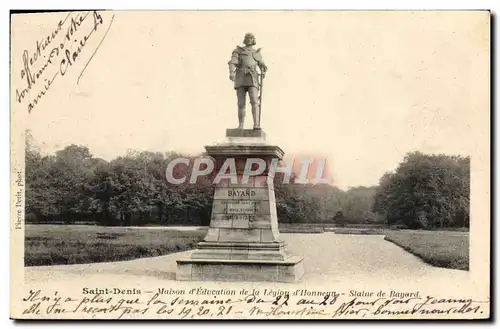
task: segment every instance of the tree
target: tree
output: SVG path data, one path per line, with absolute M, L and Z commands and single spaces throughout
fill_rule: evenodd
M 388 223 L 393 224 L 397 222 L 401 222 L 411 228 L 437 228 L 463 226 L 468 228 L 469 222 L 470 166 L 470 159 L 466 157 L 441 155 L 426 155 L 420 152 L 415 152 L 407 154 L 394 173 L 386 173 L 381 179 L 374 198 L 373 210 L 385 216 Z
M 380 221 L 372 210 L 376 188 L 375 187 L 356 186 L 358 187 L 350 187 L 346 192 L 341 202 L 341 207 L 346 222 L 361 223 L 374 223 Z
M 27 129 L 26 133 L 25 158 L 25 181 L 26 189 L 25 198 L 26 220 L 31 221 L 38 220 L 42 217 L 58 213 L 55 204 L 57 199 L 53 191 L 50 187 L 50 170 L 54 157 L 42 157 L 39 148 L 36 144 L 31 132 Z

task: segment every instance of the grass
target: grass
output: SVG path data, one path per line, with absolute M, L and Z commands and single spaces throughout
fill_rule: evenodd
M 464 232 L 448 231 L 417 231 L 403 230 L 391 231 L 387 230 L 385 240 L 392 242 L 409 252 L 417 256 L 427 263 L 434 266 L 462 270 L 469 270 L 469 234 Z
M 25 266 L 70 264 L 117 261 L 156 256 L 192 249 L 196 248 L 196 243 L 202 240 L 206 234 L 207 230 L 203 228 L 190 230 L 178 230 L 166 228 L 144 229 L 139 228 L 107 227 L 80 225 L 27 225 L 25 232 Z

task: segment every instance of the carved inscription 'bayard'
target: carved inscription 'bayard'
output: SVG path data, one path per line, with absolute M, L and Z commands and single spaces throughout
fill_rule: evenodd
M 228 196 L 231 197 L 254 197 L 256 194 L 256 192 L 252 190 L 244 189 L 233 189 L 228 191 Z

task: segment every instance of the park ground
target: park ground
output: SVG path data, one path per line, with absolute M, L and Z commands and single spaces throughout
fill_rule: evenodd
M 159 256 L 196 248 L 196 244 L 206 235 L 206 228 L 175 228 L 155 229 L 124 227 L 107 227 L 87 225 L 27 225 L 25 232 L 25 265 L 30 266 L 48 265 L 75 264 L 129 260 L 137 258 Z
M 82 264 L 106 262 L 111 262 L 166 255 L 196 248 L 196 243 L 204 238 L 207 228 L 203 227 L 156 227 L 150 228 L 128 227 L 108 227 L 85 225 L 26 225 L 25 254 L 25 266 L 32 266 L 72 264 Z M 349 237 L 357 236 L 349 240 L 364 243 L 371 240 L 363 240 L 363 236 L 374 235 L 384 239 L 379 244 L 394 244 L 419 258 L 428 264 L 438 267 L 462 270 L 469 270 L 469 232 L 443 231 L 402 230 L 392 230 L 386 229 L 380 230 L 344 229 L 337 232 L 342 234 L 284 234 L 286 236 L 300 236 L 304 239 L 320 239 L 325 240 L 325 235 L 329 235 L 332 245 L 332 252 L 337 252 L 343 245 L 336 245 L 341 241 L 347 242 Z

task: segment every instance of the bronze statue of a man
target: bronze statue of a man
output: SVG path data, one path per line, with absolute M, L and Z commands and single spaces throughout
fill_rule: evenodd
M 260 48 L 256 50 L 253 46 L 256 45 L 255 36 L 251 33 L 246 33 L 243 42 L 244 46 L 238 46 L 233 50 L 231 58 L 229 62 L 229 76 L 231 81 L 234 81 L 234 88 L 237 94 L 239 129 L 243 129 L 244 125 L 245 113 L 246 93 L 248 92 L 252 108 L 253 124 L 253 129 L 260 129 L 260 103 L 259 90 L 261 90 L 261 83 L 259 83 L 259 77 L 258 66 L 262 79 L 265 75 L 267 70 L 260 51 Z

